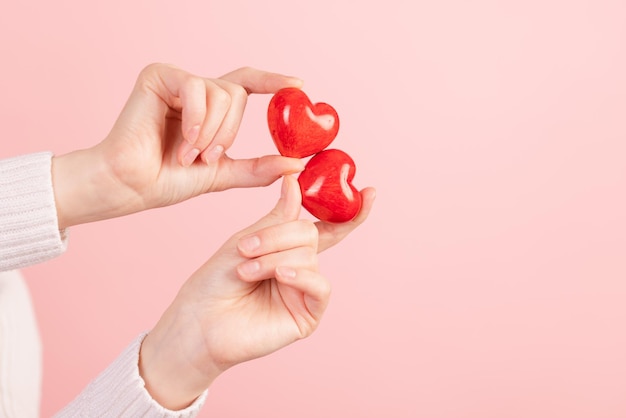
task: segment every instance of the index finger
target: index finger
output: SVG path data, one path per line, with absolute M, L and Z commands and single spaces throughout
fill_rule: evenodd
M 261 94 L 274 93 L 283 88 L 292 87 L 301 88 L 304 82 L 299 78 L 262 70 L 250 67 L 243 67 L 224 75 L 220 78 L 227 81 L 241 85 L 249 94 L 256 93 Z

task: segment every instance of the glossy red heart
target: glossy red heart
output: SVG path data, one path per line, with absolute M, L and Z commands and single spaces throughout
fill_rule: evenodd
M 270 132 L 276 146 L 281 155 L 291 157 L 302 158 L 307 157 L 323 150 L 334 140 L 337 135 L 339 127 L 339 118 L 334 108 L 325 103 L 312 104 L 307 95 L 298 88 L 284 88 L 275 93 L 269 104 L 267 115 Z
M 360 193 L 352 184 L 356 169 L 354 162 L 349 155 L 339 149 L 328 149 L 318 153 L 308 161 L 303 172 L 301 172 L 298 178 L 302 194 L 302 205 L 314 216 L 323 221 L 338 223 L 350 221 L 359 213 L 362 205 L 362 198 Z

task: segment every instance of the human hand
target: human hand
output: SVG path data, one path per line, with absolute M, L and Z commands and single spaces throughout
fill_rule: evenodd
M 363 189 L 363 208 L 354 221 L 342 224 L 329 224 L 298 219 L 301 206 L 300 190 L 295 179 L 287 175 L 284 179 L 280 200 L 272 211 L 253 225 L 234 235 L 201 267 L 185 283 L 173 302 L 143 342 L 140 355 L 140 372 L 151 395 L 163 406 L 172 409 L 184 408 L 205 390 L 218 375 L 234 365 L 269 354 L 295 341 L 308 336 L 316 329 L 327 306 L 330 294 L 330 283 L 319 271 L 317 253 L 339 242 L 367 218 L 374 200 L 374 188 Z
M 241 122 L 249 93 L 273 93 L 284 87 L 301 87 L 300 79 L 250 68 L 242 68 L 215 79 L 202 78 L 172 66 L 163 64 L 152 64 L 142 71 L 126 104 L 108 136 L 99 144 L 91 148 L 53 158 L 53 178 L 60 229 L 73 225 L 125 215 L 147 209 L 174 204 L 204 193 L 238 187 L 267 186 L 283 175 L 299 172 L 304 168 L 301 160 L 275 155 L 236 160 L 224 154 L 233 142 Z

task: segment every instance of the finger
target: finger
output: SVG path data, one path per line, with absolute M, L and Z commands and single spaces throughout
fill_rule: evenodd
M 189 166 L 195 159 L 189 158 L 194 155 L 197 156 L 205 151 L 212 141 L 228 112 L 232 103 L 232 99 L 228 91 L 224 90 L 220 85 L 211 80 L 204 79 L 206 110 L 206 115 L 199 132 L 196 142 L 192 144 L 188 142 L 183 143 L 179 152 L 183 166 Z M 212 148 L 212 152 L 218 156 L 213 160 L 217 161 L 224 151 L 223 146 L 217 145 Z
M 224 167 L 217 172 L 217 177 L 214 182 L 214 190 L 224 190 L 232 188 L 255 187 L 266 186 L 273 183 L 282 176 L 299 173 L 303 170 L 305 165 L 303 161 L 299 159 L 274 155 L 255 158 L 234 160 L 225 156 L 220 162 Z
M 335 245 L 341 241 L 368 218 L 372 208 L 376 195 L 376 190 L 371 187 L 361 190 L 362 200 L 362 206 L 358 214 L 353 220 L 343 223 L 316 222 L 319 234 L 319 238 L 318 251 L 321 252 Z
M 199 136 L 201 128 L 207 112 L 205 84 L 203 79 L 187 74 L 187 78 L 182 81 L 183 84 L 179 91 L 181 105 L 182 123 L 182 134 L 185 140 L 190 144 L 195 144 Z
M 182 113 L 182 135 L 189 143 L 194 143 L 206 114 L 206 96 L 204 79 L 168 64 L 150 64 L 143 70 L 139 76 L 138 84 L 149 87 L 169 107 Z
M 318 236 L 318 230 L 312 222 L 307 220 L 297 220 L 291 222 L 276 224 L 239 238 L 238 249 L 241 255 L 250 258 L 287 250 L 293 248 L 307 246 L 312 248 L 317 252 Z
M 274 277 L 277 266 L 286 265 L 317 271 L 318 268 L 317 253 L 314 247 L 303 246 L 279 252 L 269 254 L 249 260 L 244 261 L 237 266 L 237 272 L 240 279 L 250 282 L 269 279 Z
M 277 204 L 265 218 L 268 220 L 268 224 L 272 224 L 280 222 L 290 221 L 298 219 L 301 210 L 302 198 L 299 185 L 296 179 L 291 176 L 284 176 L 281 191 L 281 197 Z
M 276 267 L 275 276 L 279 283 L 296 289 L 304 294 L 304 302 L 308 312 L 314 320 L 313 327 L 309 330 L 312 331 L 321 318 L 327 307 L 330 299 L 331 291 L 331 287 L 330 283 L 324 276 L 317 272 L 305 269 L 282 266 Z
M 273 209 L 265 216 L 251 226 L 240 232 L 239 237 L 244 236 L 273 225 L 296 220 L 300 213 L 302 199 L 299 186 L 296 179 L 291 176 L 284 176 L 281 191 L 281 196 Z
M 204 79 L 191 74 L 176 67 L 165 64 L 151 64 L 144 69 L 140 75 L 139 79 L 141 86 L 146 86 L 163 101 L 168 107 L 181 113 L 181 133 L 185 141 L 179 150 L 178 158 L 181 164 L 189 166 L 200 152 L 193 146 L 198 138 L 207 112 L 206 89 Z
M 226 81 L 217 79 L 212 81 L 229 95 L 230 99 L 230 104 L 227 110 L 215 132 L 208 131 L 202 135 L 207 134 L 208 147 L 203 151 L 201 157 L 207 164 L 216 162 L 222 155 L 232 144 L 239 129 L 246 105 L 248 96 L 246 90 L 240 85 Z
M 243 67 L 224 75 L 220 78 L 240 85 L 244 87 L 248 93 L 274 93 L 283 88 L 292 87 L 301 88 L 304 82 L 298 78 L 261 70 L 249 67 Z

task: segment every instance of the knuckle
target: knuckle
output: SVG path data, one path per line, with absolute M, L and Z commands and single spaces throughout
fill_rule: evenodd
M 318 255 L 314 248 L 309 247 L 306 253 L 304 253 L 305 260 L 303 260 L 303 262 L 310 270 L 319 272 L 320 268 Z
M 242 103 L 246 103 L 248 98 L 248 91 L 246 88 L 239 84 L 234 84 L 232 90 L 231 94 L 233 101 L 242 102 Z
M 158 87 L 164 85 L 163 79 L 160 77 L 166 68 L 173 68 L 173 66 L 166 64 L 156 62 L 146 65 L 139 73 L 136 82 L 136 88 L 140 90 L 155 92 L 155 91 L 163 90 Z
M 182 82 L 182 90 L 186 92 L 193 92 L 197 90 L 204 90 L 204 81 L 199 77 L 190 74 L 186 74 Z
M 153 78 L 157 74 L 164 68 L 166 67 L 166 64 L 161 63 L 157 62 L 146 65 L 140 72 L 138 78 L 140 80 L 147 80 Z
M 220 130 L 221 130 L 225 140 L 226 144 L 230 144 L 236 136 L 238 132 L 238 131 L 237 127 L 231 124 L 224 124 L 226 125 L 222 126 Z
M 319 237 L 319 233 L 318 229 L 313 221 L 305 219 L 299 220 L 301 229 L 302 227 L 303 235 L 307 237 L 307 242 L 312 243 L 317 243 Z
M 222 89 L 218 89 L 213 92 L 212 97 L 215 107 L 223 109 L 227 109 L 231 106 L 232 98 L 228 92 Z
M 320 282 L 319 289 L 319 293 L 320 297 L 324 300 L 329 300 L 332 293 L 332 287 L 329 281 L 327 280 L 321 280 Z
M 269 228 L 269 229 L 261 231 L 258 233 L 260 240 L 266 248 L 267 247 L 271 247 L 275 246 L 279 238 L 278 234 L 276 232 L 273 228 Z
M 246 74 L 251 72 L 252 71 L 253 71 L 252 67 L 248 66 L 242 66 L 233 71 L 233 73 L 242 74 Z

